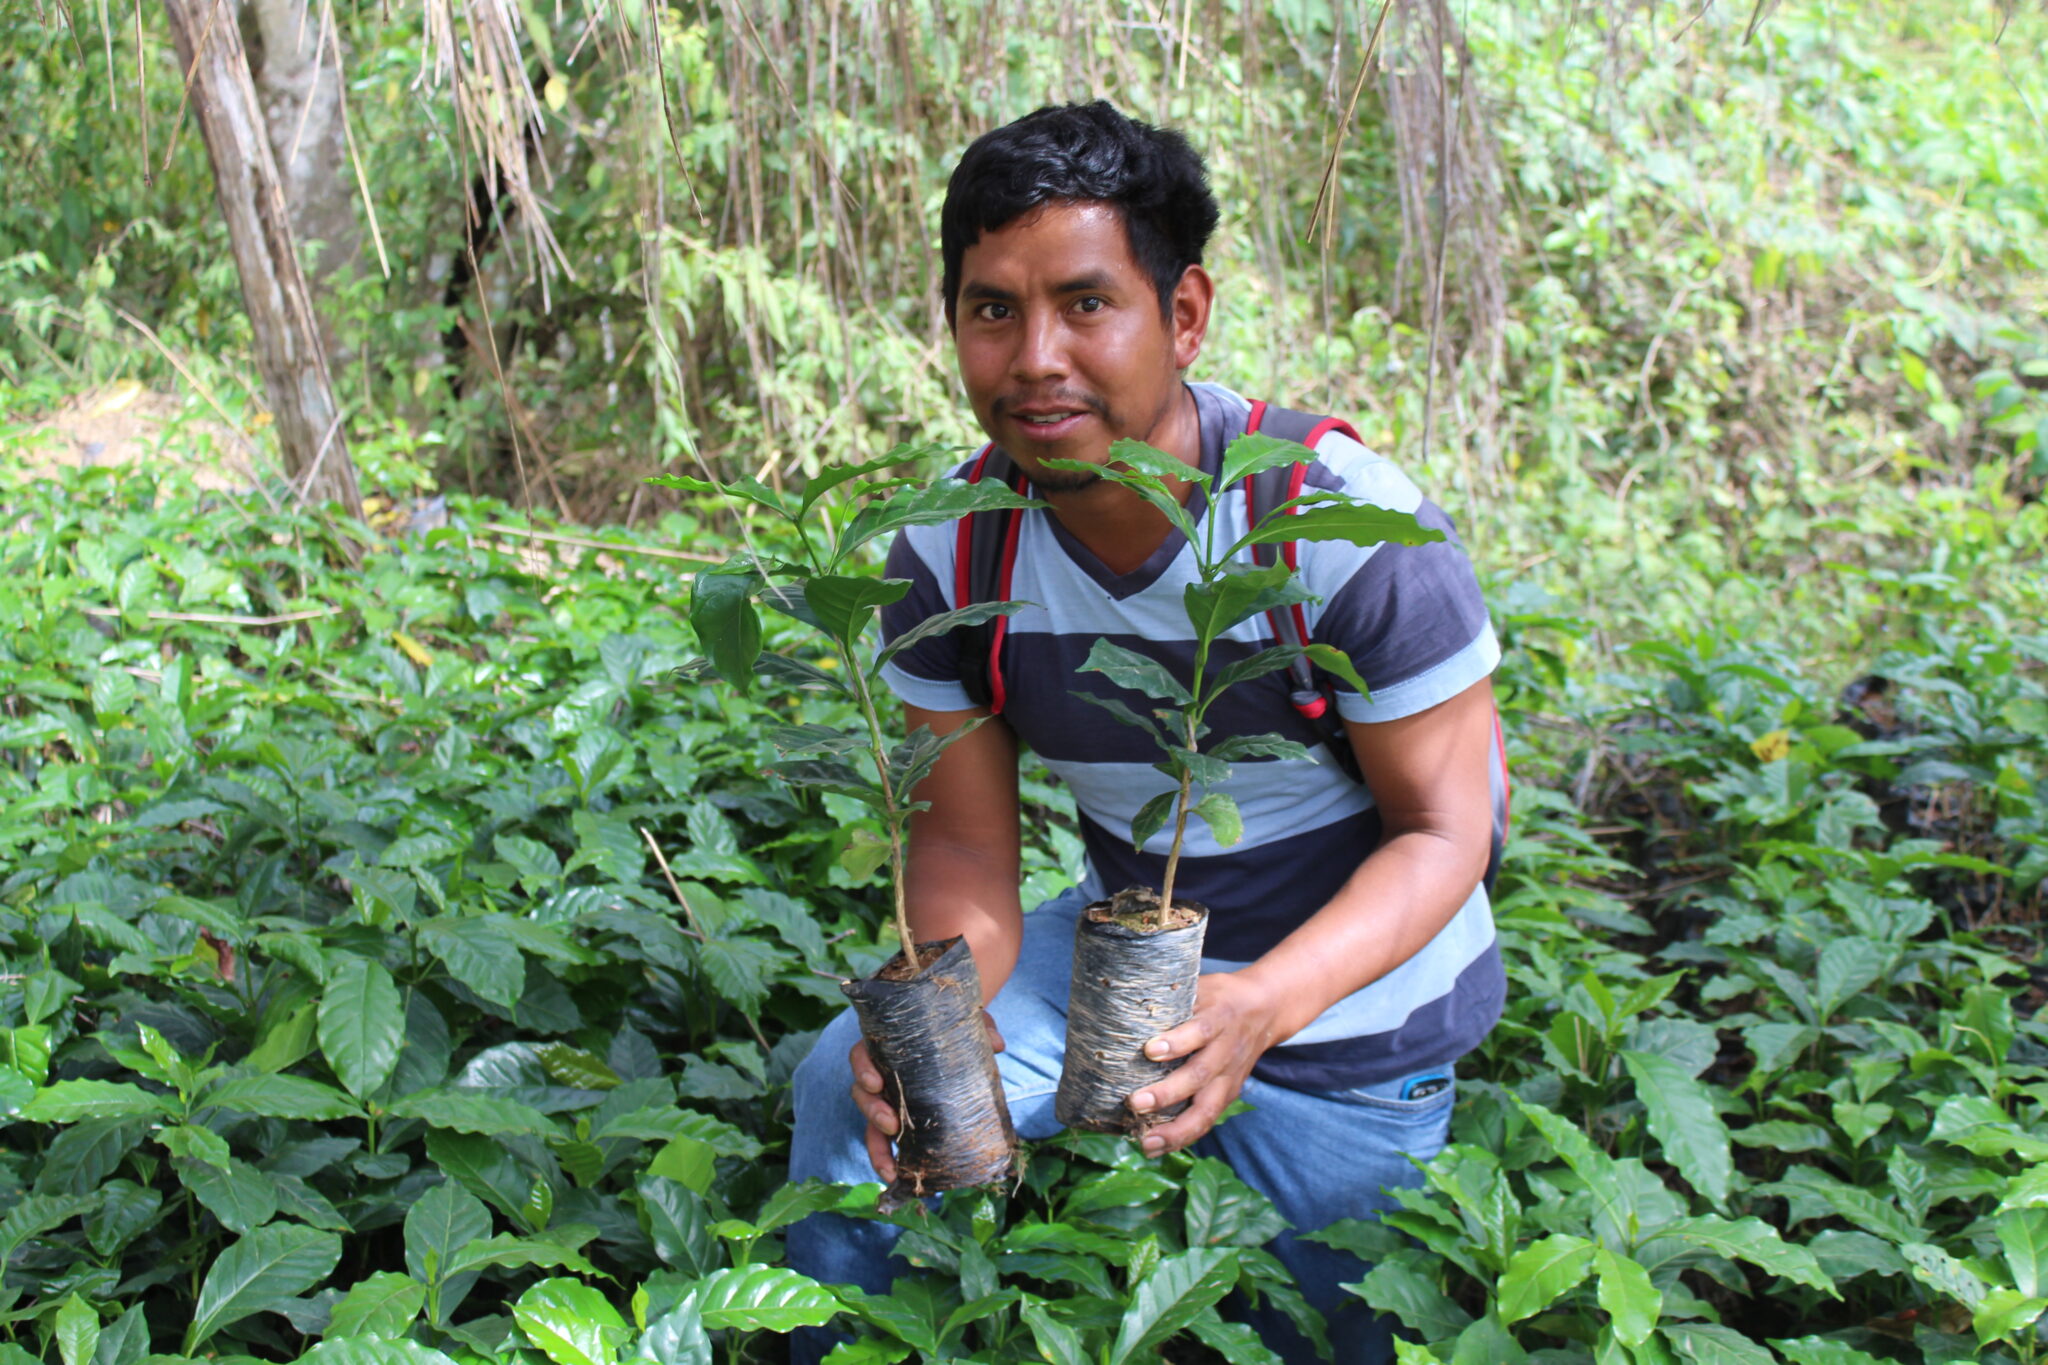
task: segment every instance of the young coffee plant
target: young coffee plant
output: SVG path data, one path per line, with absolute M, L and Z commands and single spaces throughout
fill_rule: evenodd
M 1225 846 L 1242 838 L 1242 814 L 1228 794 L 1218 789 L 1240 758 L 1311 758 L 1307 747 L 1276 734 L 1234 736 L 1204 753 L 1205 718 L 1218 699 L 1233 686 L 1293 666 L 1301 657 L 1364 694 L 1368 689 L 1341 650 L 1323 643 L 1278 644 L 1214 671 L 1208 666 L 1212 649 L 1232 628 L 1259 614 L 1315 600 L 1289 563 L 1260 564 L 1244 556 L 1253 547 L 1295 541 L 1340 540 L 1363 546 L 1386 542 L 1410 545 L 1439 541 L 1443 532 L 1421 526 L 1412 514 L 1383 509 L 1330 491 L 1315 490 L 1275 506 L 1234 542 L 1218 546 L 1218 497 L 1244 479 L 1309 457 L 1306 446 L 1251 433 L 1230 442 L 1199 526 L 1170 487 L 1191 472 L 1183 462 L 1143 442 L 1122 439 L 1111 446 L 1112 463 L 1095 471 L 1141 495 L 1186 538 L 1196 573 L 1183 594 L 1195 649 L 1192 677 L 1184 684 L 1160 663 L 1106 640 L 1097 641 L 1082 669 L 1102 673 L 1119 686 L 1168 704 L 1148 718 L 1117 701 L 1075 693 L 1149 735 L 1164 755 L 1157 767 L 1176 784 L 1144 805 L 1133 820 L 1132 839 L 1139 848 L 1171 820 L 1174 834 L 1163 875 L 1157 923 L 1167 923 L 1189 816 L 1200 816 Z M 1054 467 L 1097 468 L 1053 460 Z
M 921 457 L 925 450 L 905 448 L 874 464 L 824 473 L 798 495 L 784 495 L 750 480 L 725 487 L 682 477 L 664 480 L 670 486 L 713 493 L 784 519 L 802 558 L 799 562 L 745 554 L 695 578 L 692 619 L 715 669 L 743 693 L 757 667 L 791 681 L 825 687 L 854 704 L 859 728 L 811 724 L 777 725 L 769 736 L 783 756 L 776 773 L 789 783 L 855 799 L 875 810 L 887 833 L 894 925 L 901 953 L 870 980 L 842 982 L 899 1121 L 895 1178 L 882 1198 L 886 1208 L 940 1190 L 990 1183 L 1012 1172 L 1016 1142 L 983 1020 L 981 984 L 965 939 L 920 945 L 910 924 L 906 894 L 906 833 L 917 787 L 949 745 L 977 727 L 979 718 L 942 736 L 925 726 L 892 745 L 880 712 L 881 670 L 895 654 L 926 637 L 1016 611 L 1017 602 L 981 603 L 927 617 L 870 656 L 866 636 L 879 608 L 903 598 L 909 582 L 846 572 L 864 545 L 904 527 L 948 521 L 980 511 L 1034 505 L 1003 485 L 946 481 L 914 488 L 857 480 Z M 756 598 L 821 632 L 831 648 L 831 673 L 788 656 L 763 655 Z M 824 493 L 850 484 L 852 500 L 826 504 Z

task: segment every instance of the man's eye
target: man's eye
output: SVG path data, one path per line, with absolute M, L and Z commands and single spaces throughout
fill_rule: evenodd
M 1086 313 L 1099 311 L 1106 306 L 1106 300 L 1098 296 L 1085 296 L 1077 301 L 1076 305 L 1079 310 Z
M 1000 320 L 1006 318 L 1010 315 L 1008 307 L 1002 304 L 993 302 L 985 302 L 977 307 L 976 312 L 977 316 L 984 320 Z

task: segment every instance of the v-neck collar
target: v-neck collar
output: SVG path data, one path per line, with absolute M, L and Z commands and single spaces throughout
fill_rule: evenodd
M 1120 601 L 1140 593 L 1159 580 L 1187 544 L 1186 538 L 1178 528 L 1170 526 L 1166 538 L 1137 568 L 1126 574 L 1116 574 L 1048 509 L 1042 514 L 1053 536 L 1070 561 L 1113 598 Z M 1197 406 L 1201 469 L 1184 509 L 1198 528 L 1206 515 L 1210 487 L 1221 470 L 1227 420 L 1220 399 L 1207 387 L 1186 385 Z

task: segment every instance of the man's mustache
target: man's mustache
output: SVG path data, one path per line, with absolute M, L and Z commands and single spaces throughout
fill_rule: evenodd
M 995 417 L 1009 417 L 1018 407 L 1031 406 L 1066 405 L 1105 417 L 1108 413 L 1107 402 L 1095 395 L 1078 390 L 1063 389 L 1044 394 L 1010 395 L 996 398 L 990 408 Z

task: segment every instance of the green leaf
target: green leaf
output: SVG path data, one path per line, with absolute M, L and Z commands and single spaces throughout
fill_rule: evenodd
M 1937 1109 L 1931 1132 L 1932 1138 L 1961 1147 L 1975 1155 L 1989 1157 L 2013 1154 L 2028 1162 L 2048 1161 L 2048 1137 L 2040 1137 L 2026 1131 L 1991 1099 L 1982 1095 L 1957 1095 L 1943 1101 Z
M 678 1181 L 652 1173 L 641 1175 L 634 1186 L 639 1196 L 642 1219 L 661 1261 L 689 1274 L 705 1274 L 716 1266 L 718 1243 L 711 1231 L 706 1202 L 699 1193 Z
M 574 1279 L 556 1278 L 540 1281 L 527 1289 L 513 1305 L 513 1315 L 521 1331 L 557 1365 L 612 1365 L 621 1349 L 634 1335 L 618 1312 L 599 1291 Z
M 88 1242 L 103 1257 L 109 1256 L 124 1246 L 155 1220 L 161 1209 L 163 1196 L 157 1189 L 127 1180 L 115 1179 L 106 1182 L 101 1188 L 99 1207 L 88 1214 L 85 1223 Z
M 1609 1314 L 1615 1337 L 1630 1348 L 1641 1345 L 1656 1327 L 1661 1314 L 1663 1297 L 1651 1282 L 1646 1271 L 1634 1261 L 1601 1247 L 1596 1251 L 1594 1269 L 1598 1277 L 1598 1303 Z
M 1725 1209 L 1733 1181 L 1734 1170 L 1727 1130 L 1705 1086 L 1665 1056 L 1625 1049 L 1619 1056 L 1635 1082 L 1638 1098 L 1644 1102 L 1649 1129 L 1662 1145 L 1664 1157 L 1715 1207 Z
M 329 1338 L 350 1337 L 396 1338 L 402 1336 L 426 1305 L 426 1287 L 410 1276 L 393 1272 L 378 1272 L 353 1285 L 333 1309 L 325 1336 Z
M 848 482 L 905 466 L 920 467 L 947 448 L 936 442 L 901 443 L 885 455 L 875 460 L 851 465 L 826 466 L 809 479 L 803 488 L 796 515 L 801 516 L 809 511 L 827 492 Z M 868 491 L 865 487 L 854 490 L 857 496 Z
M 449 1263 L 462 1247 L 489 1236 L 492 1223 L 488 1209 L 474 1195 L 450 1180 L 430 1188 L 408 1209 L 403 1227 L 406 1268 L 411 1277 L 423 1283 L 434 1283 L 449 1278 L 439 1269 Z
M 1318 643 L 1311 643 L 1303 647 L 1303 652 L 1315 666 L 1332 675 L 1362 696 L 1370 697 L 1370 689 L 1352 665 L 1347 655 L 1335 646 Z
M 1263 735 L 1229 736 L 1209 749 L 1210 758 L 1232 763 L 1253 758 L 1268 758 L 1294 760 L 1307 760 L 1313 758 L 1313 751 L 1306 746 L 1271 734 Z
M 404 1006 L 392 978 L 381 964 L 356 956 L 346 956 L 332 968 L 319 1005 L 318 1030 L 322 1051 L 349 1092 L 362 1099 L 378 1089 L 395 1068 L 403 1039 Z
M 298 1076 L 273 1074 L 220 1081 L 201 1093 L 198 1103 L 256 1116 L 310 1120 L 338 1120 L 361 1116 L 362 1109 L 338 1089 Z
M 2031 1329 L 2048 1309 L 2048 1298 L 2029 1297 L 2014 1289 L 1998 1288 L 1992 1290 L 1973 1314 L 1972 1327 L 1981 1344 L 1987 1345 L 1994 1341 L 2005 1340 L 2018 1343 L 2035 1335 Z
M 1102 673 L 1115 685 L 1157 699 L 1186 705 L 1192 702 L 1191 694 L 1159 662 L 1104 639 L 1098 639 L 1077 671 Z
M 1226 447 L 1217 482 L 1220 487 L 1229 488 L 1248 476 L 1273 468 L 1289 466 L 1314 459 L 1313 451 L 1302 443 L 1254 432 L 1241 435 L 1231 441 Z
M 1093 1365 L 1080 1333 L 1072 1326 L 1060 1321 L 1041 1301 L 1027 1298 L 1020 1310 L 1020 1316 L 1028 1329 L 1041 1357 L 1052 1365 Z
M 1221 791 L 1211 791 L 1192 807 L 1192 814 L 1201 818 L 1208 824 L 1217 843 L 1225 847 L 1235 846 L 1244 836 L 1244 822 L 1240 809 L 1231 797 Z
M 672 1180 L 699 1194 L 708 1193 L 715 1173 L 716 1152 L 709 1143 L 687 1136 L 678 1136 L 667 1143 L 649 1163 L 646 1169 L 649 1175 Z
M 912 525 L 932 525 L 953 521 L 976 512 L 1013 508 L 1037 508 L 1047 505 L 1038 500 L 1021 497 L 1000 481 L 987 479 L 971 484 L 963 480 L 944 479 L 921 488 L 914 488 L 863 508 L 841 534 L 832 558 L 835 565 L 842 563 L 860 546 L 873 539 Z
M 1283 1359 L 1264 1344 L 1255 1329 L 1246 1323 L 1221 1321 L 1206 1317 L 1197 1317 L 1189 1326 L 1189 1332 L 1232 1365 L 1284 1365 Z
M 54 1325 L 62 1365 L 87 1365 L 94 1357 L 101 1334 L 98 1312 L 74 1291 L 57 1310 Z
M 1302 647 L 1291 645 L 1275 645 L 1227 665 L 1216 672 L 1210 686 L 1212 695 L 1221 693 L 1235 685 L 1288 667 L 1305 652 Z
M 651 1362 L 655 1365 L 713 1365 L 714 1358 L 712 1344 L 692 1301 L 686 1300 L 684 1304 L 652 1321 L 636 1343 L 631 1360 Z
M 2048 1295 L 2048 1208 L 2013 1209 L 2000 1215 L 1994 1226 L 2015 1285 L 2021 1295 L 2030 1298 Z
M 509 1218 L 519 1219 L 530 1191 L 529 1178 L 496 1138 L 433 1128 L 427 1134 L 425 1146 L 428 1160 L 475 1198 L 498 1207 Z
M 1243 1247 L 1262 1246 L 1288 1228 L 1267 1197 L 1240 1180 L 1223 1161 L 1213 1158 L 1199 1158 L 1186 1176 L 1185 1234 L 1189 1246 L 1233 1245 Z
M 1662 1334 L 1684 1359 L 1698 1365 L 1776 1365 L 1770 1352 L 1733 1329 L 1723 1326 L 1701 1323 L 1688 1323 L 1663 1327 Z
M 967 606 L 937 613 L 916 624 L 891 640 L 874 661 L 877 669 L 901 652 L 924 640 L 959 628 L 978 625 L 999 616 L 1011 615 L 1032 604 L 1018 601 L 972 603 Z
M 456 1365 L 456 1361 L 445 1353 L 402 1338 L 380 1338 L 366 1335 L 341 1337 L 323 1341 L 299 1358 L 298 1365 Z M 248 1357 L 236 1357 L 237 1361 L 247 1361 Z
M 563 1044 L 557 1043 L 540 1048 L 537 1058 L 550 1079 L 562 1085 L 589 1090 L 609 1091 L 621 1085 L 621 1077 L 607 1064 L 593 1053 Z
M 840 1311 L 840 1303 L 831 1290 L 795 1270 L 767 1265 L 754 1265 L 716 1270 L 698 1283 L 697 1305 L 706 1329 L 734 1328 L 746 1331 L 762 1330 L 783 1333 L 802 1327 L 823 1325 Z
M 750 598 L 762 587 L 763 579 L 751 566 L 726 566 L 696 575 L 692 583 L 690 621 L 702 648 L 723 681 L 743 695 L 749 690 L 763 639 L 759 615 Z
M 231 1158 L 227 1142 L 210 1129 L 195 1123 L 181 1123 L 159 1130 L 156 1135 L 157 1139 L 173 1156 L 200 1161 L 222 1170 L 227 1169 Z
M 274 1224 L 259 1228 L 230 1244 L 207 1271 L 184 1343 L 187 1355 L 197 1350 L 220 1329 L 255 1313 L 268 1311 L 319 1283 L 333 1270 L 341 1255 L 342 1241 L 336 1234 L 288 1224 Z
M 1364 1299 L 1375 1310 L 1397 1316 L 1406 1326 L 1420 1333 L 1426 1341 L 1454 1339 L 1471 1321 L 1471 1315 L 1445 1294 L 1439 1282 L 1443 1262 L 1426 1252 L 1405 1249 L 1376 1263 L 1360 1282 L 1341 1286 Z
M 141 1304 L 135 1304 L 118 1316 L 114 1322 L 102 1329 L 92 1359 L 94 1365 L 138 1365 L 150 1354 L 151 1337 L 145 1312 Z
M 1170 789 L 1148 800 L 1140 809 L 1132 822 L 1132 837 L 1134 850 L 1142 851 L 1145 844 L 1165 826 L 1174 813 L 1179 794 L 1178 789 Z
M 206 1163 L 182 1159 L 174 1162 L 179 1179 L 200 1203 L 217 1217 L 222 1225 L 235 1233 L 248 1233 L 270 1220 L 277 1211 L 277 1196 L 271 1183 L 247 1163 L 232 1158 L 225 1170 Z
M 1521 1249 L 1511 1258 L 1497 1286 L 1499 1317 L 1509 1325 L 1540 1311 L 1583 1281 L 1593 1268 L 1596 1245 L 1580 1237 L 1558 1234 L 1541 1239 Z
M 803 588 L 804 600 L 816 617 L 822 629 L 849 654 L 854 652 L 876 609 L 900 600 L 910 590 L 910 580 L 883 579 L 855 576 L 817 576 L 806 581 Z
M 387 1112 L 393 1117 L 421 1118 L 434 1127 L 481 1135 L 529 1134 L 546 1138 L 560 1137 L 560 1130 L 539 1110 L 520 1102 L 472 1093 L 460 1088 L 445 1088 L 414 1093 L 393 1102 Z
M 1991 1288 L 1977 1272 L 1939 1246 L 1923 1242 L 1911 1242 L 1900 1245 L 1899 1252 L 1912 1269 L 1914 1277 L 1933 1290 L 1956 1300 L 1974 1312 L 1985 1300 Z
M 1361 547 L 1388 542 L 1410 546 L 1444 541 L 1443 531 L 1422 526 L 1413 514 L 1394 511 L 1356 500 L 1334 500 L 1331 494 L 1319 492 L 1286 504 L 1261 519 L 1260 523 L 1239 542 L 1239 546 L 1297 541 L 1344 541 Z
M 1235 1250 L 1226 1248 L 1196 1248 L 1161 1258 L 1157 1266 L 1135 1286 L 1107 1359 L 1108 1365 L 1149 1358 L 1154 1349 L 1185 1328 L 1201 1312 L 1221 1299 L 1236 1283 L 1239 1266 Z
M 0 1266 L 21 1246 L 78 1216 L 91 1212 L 100 1203 L 100 1196 L 96 1193 L 88 1195 L 59 1195 L 29 1194 L 19 1199 L 0 1223 Z
M 544 1237 L 521 1237 L 510 1234 L 498 1234 L 491 1237 L 468 1242 L 458 1249 L 442 1267 L 442 1274 L 447 1277 L 487 1267 L 566 1269 L 593 1276 L 602 1274 L 588 1259 L 572 1248 Z
M 1063 459 L 1045 459 L 1047 468 L 1094 475 L 1132 490 L 1158 511 L 1190 544 L 1199 546 L 1198 530 L 1180 498 L 1174 495 L 1167 481 L 1191 481 L 1198 476 L 1198 471 L 1142 442 L 1125 439 L 1112 443 L 1109 454 L 1116 464 L 1105 466 Z
M 1157 744 L 1166 747 L 1168 742 L 1160 728 L 1152 720 L 1137 713 L 1119 699 L 1102 697 L 1090 692 L 1075 690 L 1068 693 L 1071 698 L 1102 708 L 1121 723 L 1143 731 Z
M 1673 1221 L 1655 1229 L 1656 1238 L 1676 1238 L 1728 1258 L 1746 1261 L 1768 1272 L 1832 1295 L 1836 1289 L 1809 1249 L 1785 1243 L 1774 1228 L 1755 1217 L 1732 1221 L 1710 1215 Z
M 1237 624 L 1261 613 L 1316 599 L 1290 567 L 1282 562 L 1260 566 L 1232 560 L 1222 566 L 1214 583 L 1191 582 L 1183 589 L 1184 607 L 1198 642 L 1214 642 Z
M 525 983 L 525 959 L 520 949 L 488 919 L 445 915 L 419 925 L 420 941 L 458 981 L 484 999 L 510 1009 L 519 1002 Z
M 1888 1365 L 1885 1361 L 1842 1343 L 1817 1336 L 1808 1336 L 1796 1339 L 1777 1339 L 1770 1343 L 1793 1365 Z
M 136 1085 L 102 1080 L 81 1079 L 59 1081 L 37 1092 L 33 1100 L 22 1108 L 20 1120 L 31 1123 L 74 1123 L 80 1120 L 170 1116 L 180 1111 L 172 1098 L 147 1091 Z

